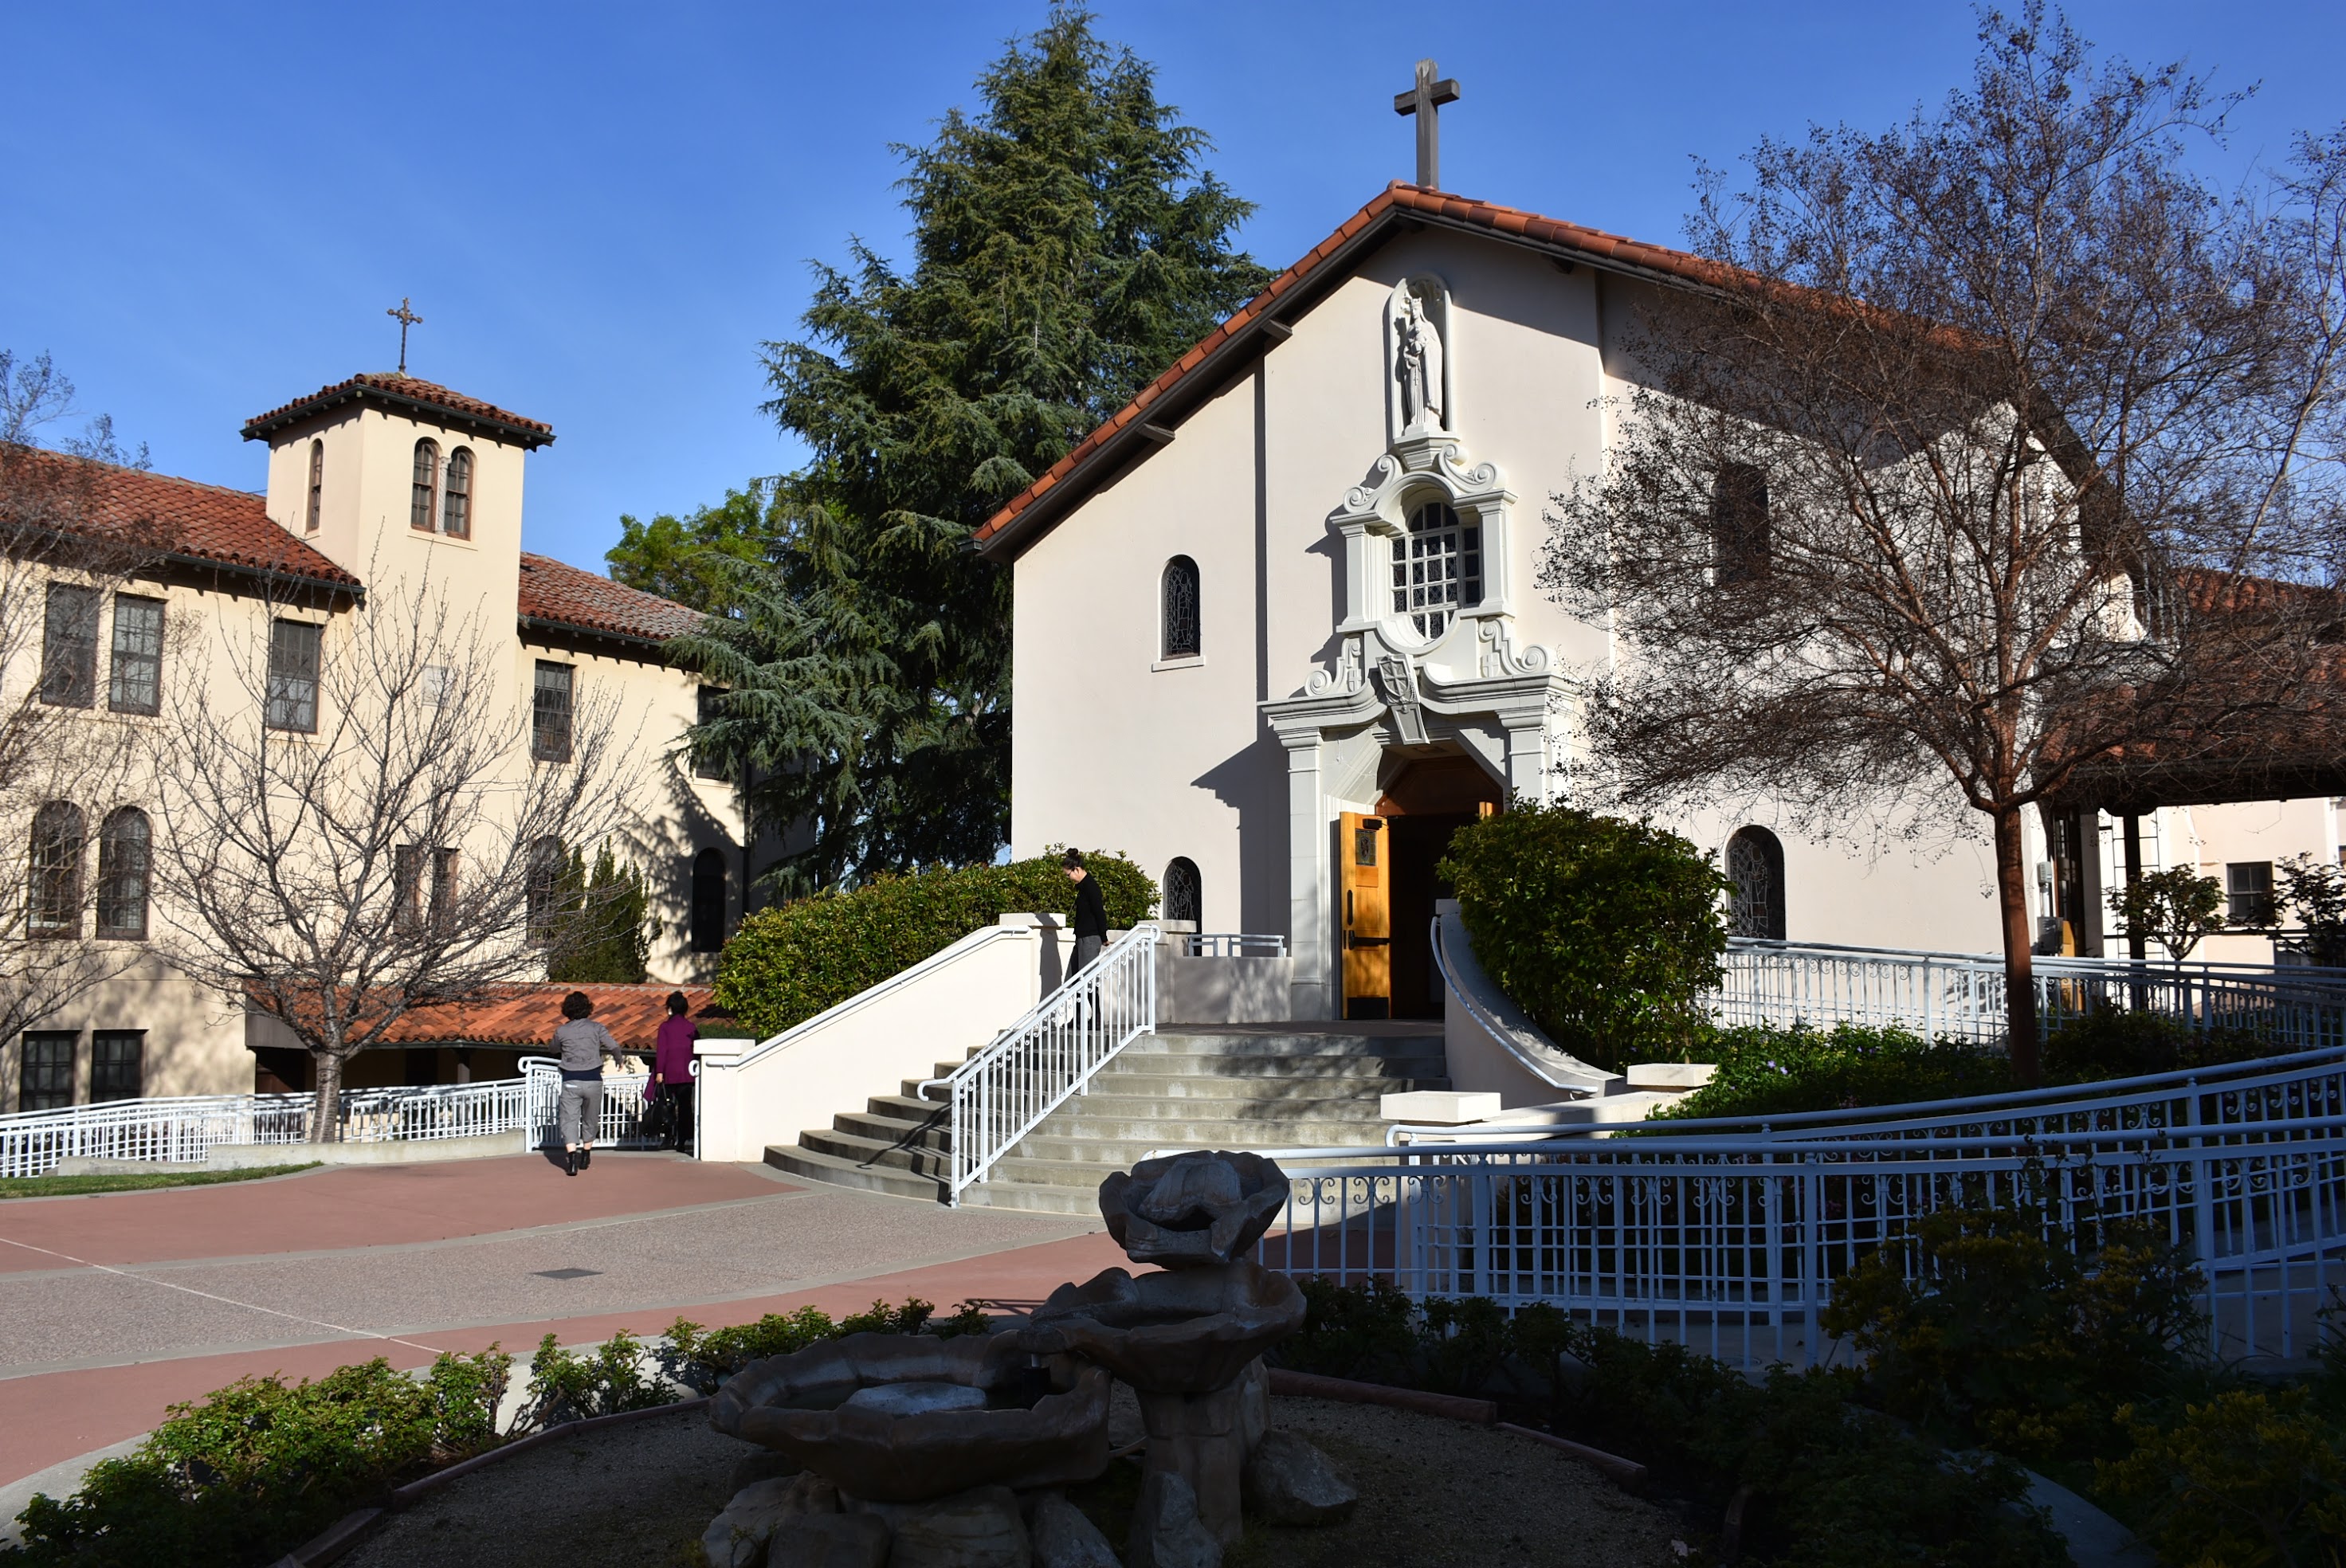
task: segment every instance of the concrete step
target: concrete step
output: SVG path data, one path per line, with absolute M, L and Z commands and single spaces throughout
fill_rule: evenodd
M 1320 1099 L 1374 1101 L 1380 1095 L 1403 1092 L 1436 1081 L 1448 1082 L 1436 1071 L 1421 1074 L 1403 1074 L 1292 1077 L 1261 1075 L 1244 1077 L 1178 1076 L 1125 1072 L 1102 1073 L 1094 1078 L 1089 1095 L 1170 1102 L 1209 1100 L 1238 1103 Z
M 832 1185 L 937 1202 L 944 1192 L 940 1182 L 892 1166 L 871 1165 L 794 1145 L 770 1145 L 765 1152 L 765 1163 L 785 1173 Z
M 950 1153 L 939 1148 L 874 1138 L 836 1129 L 811 1130 L 801 1135 L 799 1146 L 814 1153 L 867 1166 L 881 1167 L 933 1177 L 944 1174 L 949 1166 Z
M 1163 1030 L 1137 1038 L 1124 1049 L 1124 1055 L 1143 1054 L 1201 1055 L 1221 1057 L 1338 1055 L 1342 1056 L 1439 1056 L 1445 1054 L 1444 1037 L 1437 1027 L 1423 1034 L 1373 1036 L 1308 1032 L 1219 1034 L 1210 1033 Z
M 1302 1128 L 1282 1125 L 1270 1129 L 1239 1127 L 1193 1127 L 1187 1134 L 1157 1132 L 1124 1139 L 1096 1136 L 1058 1137 L 1046 1131 L 1032 1135 L 1016 1146 L 1010 1158 L 1022 1161 L 1092 1163 L 1110 1161 L 1106 1168 L 1125 1169 L 1159 1149 L 1201 1148 L 1241 1151 L 1296 1147 L 1382 1147 L 1385 1132 L 1382 1123 L 1371 1127 L 1339 1122 Z
M 1299 1064 L 1270 1058 L 1219 1059 L 1154 1056 L 1135 1060 L 1127 1055 L 1111 1060 L 1093 1080 L 1099 1085 L 1116 1084 L 1119 1093 L 1244 1096 L 1287 1091 L 1277 1088 L 1256 1089 L 1253 1084 L 1278 1085 L 1318 1082 L 1329 1086 L 1324 1092 L 1390 1093 L 1413 1083 L 1422 1086 L 1433 1081 L 1446 1082 L 1446 1061 L 1443 1057 L 1302 1059 Z M 918 1103 L 920 1080 L 903 1080 L 896 1098 Z M 1128 1092 L 1121 1086 L 1133 1080 L 1144 1081 Z M 927 1104 L 943 1105 L 942 1091 Z

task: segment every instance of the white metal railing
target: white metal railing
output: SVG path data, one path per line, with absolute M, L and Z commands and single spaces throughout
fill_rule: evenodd
M 1283 958 L 1289 956 L 1288 939 L 1281 934 L 1209 932 L 1178 933 L 1170 939 L 1178 944 L 1178 956 L 1189 958 Z
M 2316 1315 L 2346 1280 L 2346 1048 L 2232 1067 L 1960 1105 L 1821 1114 L 1800 1127 L 1722 1135 L 1698 1123 L 1599 1141 L 1581 1136 L 1413 1149 L 1266 1151 L 1290 1166 L 1291 1189 L 1280 1232 L 1264 1242 L 1264 1261 L 1300 1277 L 1388 1280 L 1413 1296 L 1484 1295 L 1511 1308 L 1537 1300 L 1647 1339 L 1675 1339 L 1748 1368 L 1829 1356 L 1816 1319 L 1836 1280 L 1937 1209 L 2030 1201 L 2090 1242 L 2114 1220 L 2143 1222 L 2197 1258 L 2218 1354 L 2304 1356 L 2315 1342 Z
M 1722 961 L 1723 981 L 1713 1003 L 1713 1014 L 1724 1024 L 1853 1023 L 1902 1026 L 1929 1038 L 1953 1035 L 1992 1044 L 2004 1038 L 2006 1014 L 2004 962 L 2000 956 L 1734 939 Z M 2346 1043 L 2346 970 L 2205 963 L 2175 965 L 2147 962 L 2041 957 L 2032 961 L 2040 1023 L 2045 1029 L 2099 1007 L 2157 1012 L 2200 1028 L 2251 1029 L 2280 1044 L 2308 1047 Z
M 315 1098 L 309 1093 L 140 1098 L 0 1115 L 0 1176 L 43 1176 L 64 1159 L 81 1157 L 169 1163 L 201 1163 L 215 1147 L 232 1145 L 293 1145 L 310 1142 Z M 525 1057 L 521 1077 L 457 1084 L 345 1089 L 340 1097 L 337 1141 L 350 1143 L 442 1140 L 527 1131 L 541 1144 L 553 1128 L 559 1087 L 558 1067 L 548 1058 Z M 597 1141 L 617 1146 L 645 1144 L 643 1089 L 647 1074 L 607 1075 Z
M 955 1206 L 967 1186 L 986 1179 L 994 1166 L 1066 1099 L 1086 1090 L 1094 1074 L 1135 1038 L 1154 1032 L 1156 1018 L 1156 948 L 1162 933 L 1153 925 L 1142 925 L 1125 933 L 953 1074 L 920 1084 L 921 1095 L 943 1088 L 949 1101 L 946 1196 Z

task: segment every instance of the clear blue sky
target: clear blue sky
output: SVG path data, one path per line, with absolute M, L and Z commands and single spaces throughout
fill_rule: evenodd
M 249 488 L 263 482 L 262 452 L 236 434 L 244 418 L 332 381 L 395 362 L 396 328 L 382 312 L 405 294 L 425 318 L 410 353 L 413 372 L 555 424 L 559 442 L 532 458 L 526 523 L 531 547 L 597 567 L 622 514 L 683 510 L 799 459 L 761 412 L 760 341 L 794 334 L 813 259 L 839 260 L 852 233 L 902 253 L 892 142 L 922 141 L 1009 38 L 1041 21 L 1040 0 L 1019 4 L 151 6 L 0 0 L 0 345 L 55 359 L 163 472 Z M 1812 120 L 1881 127 L 1966 77 L 1974 46 L 1973 9 L 1938 0 L 1836 5 L 1241 3 L 1102 3 L 1098 29 L 1158 66 L 1161 94 L 1216 138 L 1212 167 L 1260 209 L 1241 238 L 1266 265 L 1283 267 L 1413 163 L 1411 127 L 1389 106 L 1425 54 L 1464 87 L 1443 117 L 1443 183 L 1457 191 L 1664 242 L 1679 239 L 1693 156 L 1729 163 L 1763 134 L 1793 135 Z M 2346 5 L 2095 3 L 2070 12 L 2088 37 L 2142 64 L 2184 57 L 2227 86 L 2260 87 L 2209 169 L 2229 178 L 2284 154 L 2292 131 L 2346 120 Z

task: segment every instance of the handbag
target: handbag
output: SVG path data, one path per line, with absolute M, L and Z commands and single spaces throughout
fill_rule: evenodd
M 675 1109 L 672 1097 L 664 1093 L 658 1084 L 647 1084 L 647 1094 L 651 1101 L 642 1120 L 646 1135 L 658 1140 L 666 1140 L 670 1133 Z

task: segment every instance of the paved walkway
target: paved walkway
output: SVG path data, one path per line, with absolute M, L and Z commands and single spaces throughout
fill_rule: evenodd
M 713 1328 L 811 1303 L 835 1313 L 917 1294 L 948 1310 L 964 1299 L 1013 1309 L 1124 1259 L 1096 1221 L 936 1205 L 787 1181 L 762 1166 L 703 1165 L 666 1155 L 600 1153 L 592 1170 L 573 1179 L 538 1156 L 418 1165 L 342 1166 L 219 1186 L 0 1202 L 0 1487 L 153 1428 L 170 1405 L 257 1373 L 308 1377 L 381 1354 L 402 1368 L 495 1342 L 525 1357 L 548 1331 L 566 1344 L 597 1341 L 621 1329 L 655 1336 L 680 1315 Z

